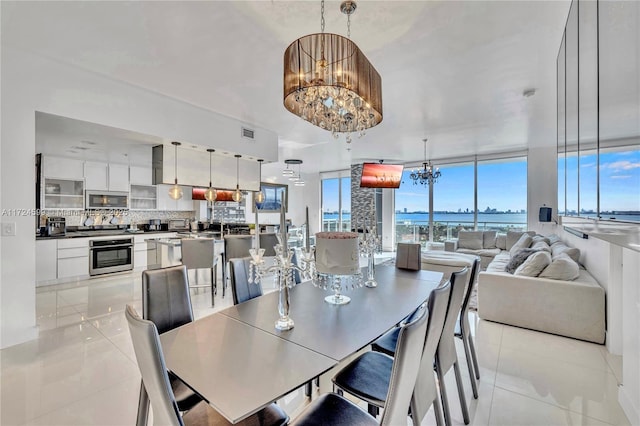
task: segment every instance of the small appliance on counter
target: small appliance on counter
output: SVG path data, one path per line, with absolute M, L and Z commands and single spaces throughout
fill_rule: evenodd
M 189 230 L 190 228 L 190 221 L 187 219 L 171 219 L 173 220 L 169 220 L 168 226 L 168 230 L 171 231 L 180 231 Z
M 61 236 L 66 236 L 66 221 L 64 217 L 48 217 L 47 220 L 46 232 L 46 236 L 52 237 Z

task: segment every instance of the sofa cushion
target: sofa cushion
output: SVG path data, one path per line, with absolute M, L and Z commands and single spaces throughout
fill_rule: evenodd
M 480 250 L 479 251 L 478 249 L 476 254 L 483 257 L 494 257 L 499 254 L 501 250 L 497 248 L 487 249 L 489 248 L 485 248 Z
M 552 257 L 556 257 L 561 254 L 566 253 L 575 263 L 579 262 L 580 254 L 580 250 L 576 248 L 569 247 L 562 243 L 556 243 L 551 247 L 552 251 Z
M 506 234 L 503 234 L 501 233 L 496 235 L 496 246 L 497 248 L 502 250 L 506 250 Z
M 503 252 L 497 255 L 496 255 L 492 262 L 488 265 L 486 271 L 489 272 L 505 272 L 506 265 L 510 262 L 510 256 L 507 252 Z
M 518 250 L 514 255 L 512 255 L 510 260 L 505 267 L 505 272 L 513 274 L 520 265 L 524 263 L 529 256 L 537 251 L 532 249 L 526 248 Z
M 538 234 L 532 237 L 533 241 L 533 243 L 536 243 L 542 241 L 546 243 L 547 245 L 551 245 L 550 239 L 544 236 Z
M 514 275 L 519 275 L 523 276 L 536 277 L 552 262 L 550 253 L 543 251 L 537 251 L 529 256 L 519 267 L 515 270 Z
M 553 258 L 552 262 L 540 273 L 539 277 L 544 278 L 569 281 L 574 280 L 580 275 L 579 265 L 569 257 L 569 255 L 565 253 L 561 253 Z
M 495 249 L 496 247 L 496 231 L 483 231 L 483 249 Z
M 458 234 L 458 248 L 470 249 L 474 250 L 478 250 L 483 248 L 483 231 L 467 231 L 461 230 Z
M 551 245 L 557 242 L 560 242 L 561 240 L 559 236 L 555 234 L 552 234 L 548 236 L 547 237 L 549 241 L 549 245 Z
M 526 234 L 522 234 L 521 236 L 516 243 L 512 245 L 511 249 L 509 249 L 511 256 L 514 256 L 519 250 L 527 248 L 531 245 L 532 239 L 531 235 Z
M 533 237 L 534 239 L 533 243 L 530 247 L 537 250 L 543 250 L 551 254 L 551 249 L 549 245 L 545 242 L 541 240 L 537 242 L 535 241 L 535 237 Z

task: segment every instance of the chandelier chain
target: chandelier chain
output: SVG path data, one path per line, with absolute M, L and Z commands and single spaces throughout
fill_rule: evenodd
M 324 15 L 325 7 L 325 1 L 323 0 L 321 0 L 321 33 L 324 33 L 325 27 L 325 19 Z
M 347 14 L 347 35 L 350 40 L 351 32 L 351 20 L 350 18 L 351 14 Z

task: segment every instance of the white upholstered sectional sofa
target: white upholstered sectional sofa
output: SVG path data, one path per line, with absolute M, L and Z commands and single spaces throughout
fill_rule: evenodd
M 503 236 L 497 235 L 497 244 L 498 252 L 490 259 L 483 259 L 482 252 L 474 253 L 487 263 L 486 270 L 480 272 L 478 279 L 478 313 L 481 318 L 502 323 L 603 344 L 605 340 L 606 323 L 605 292 L 592 275 L 578 264 L 579 250 L 567 247 L 557 236 L 543 237 L 523 237 L 521 233 L 510 233 Z M 470 254 L 467 250 L 487 250 L 464 248 L 471 246 L 476 248 L 482 239 L 484 245 L 485 237 L 484 233 L 467 235 L 462 231 L 456 252 Z M 530 254 L 523 263 L 514 270 L 513 257 L 523 249 L 529 249 Z M 475 243 L 469 244 L 464 241 L 471 237 L 476 238 Z M 514 273 L 505 272 L 507 267 Z M 520 257 L 527 253 L 521 252 Z

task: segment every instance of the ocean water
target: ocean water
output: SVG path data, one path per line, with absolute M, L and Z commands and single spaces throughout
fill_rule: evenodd
M 527 217 L 526 213 L 498 213 L 494 214 L 478 213 L 478 223 L 517 224 L 527 223 Z M 473 223 L 475 216 L 471 213 L 434 213 L 434 221 L 438 222 L 461 223 Z M 429 221 L 429 215 L 426 213 L 396 213 L 396 223 L 407 224 L 427 224 Z M 323 216 L 324 220 L 338 220 L 338 214 L 327 214 L 326 212 Z M 350 221 L 350 213 L 343 213 L 343 220 Z

